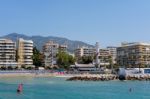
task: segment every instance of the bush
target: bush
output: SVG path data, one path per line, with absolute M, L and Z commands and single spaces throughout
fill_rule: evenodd
M 13 67 L 12 66 L 8 66 L 7 69 L 9 70 L 13 70 Z

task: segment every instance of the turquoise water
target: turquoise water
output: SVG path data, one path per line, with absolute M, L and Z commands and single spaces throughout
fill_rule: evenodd
M 65 81 L 65 78 L 6 78 L 0 78 L 0 99 L 150 99 L 150 82 L 148 81 L 116 81 L 96 82 L 88 81 L 90 82 L 82 81 Z M 23 83 L 24 85 L 23 92 L 22 94 L 18 94 L 16 93 L 16 89 L 19 83 Z M 132 88 L 132 90 L 130 93 L 129 88 Z

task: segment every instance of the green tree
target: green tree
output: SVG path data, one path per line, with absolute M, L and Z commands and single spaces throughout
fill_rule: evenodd
M 8 66 L 7 69 L 9 70 L 13 70 L 12 66 Z
M 42 66 L 42 63 L 44 55 L 40 53 L 40 52 L 35 46 L 33 49 L 33 57 L 32 55 L 33 60 L 33 64 L 36 66 Z
M 114 66 L 112 56 L 108 56 L 108 60 L 110 65 L 109 66 L 108 68 L 111 69 L 113 69 L 113 64 Z
M 75 63 L 75 58 L 74 57 L 70 55 L 65 52 L 61 51 L 59 51 L 57 55 L 57 63 L 60 68 L 63 68 L 68 69 L 70 65 Z
M 1 70 L 6 70 L 7 69 L 4 65 L 3 67 L 2 65 Z
M 91 56 L 82 56 L 81 59 L 83 64 L 88 64 L 93 62 L 93 57 Z

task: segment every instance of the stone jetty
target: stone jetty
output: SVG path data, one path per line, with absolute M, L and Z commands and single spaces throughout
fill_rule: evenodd
M 150 75 L 127 75 L 126 78 L 126 80 L 133 80 L 146 81 L 150 81 Z
M 114 75 L 82 75 L 80 76 L 75 76 L 68 79 L 66 80 L 69 81 L 78 81 L 76 80 L 83 81 L 103 81 L 116 80 L 118 79 L 118 76 Z
M 79 75 L 71 77 L 68 79 L 66 80 L 69 81 L 106 81 L 115 80 L 119 80 L 119 79 L 118 75 L 108 74 L 109 75 L 105 74 L 98 74 L 96 75 L 90 74 L 86 75 Z M 135 81 L 133 80 L 144 81 L 150 81 L 150 75 L 127 75 L 125 78 L 125 80 L 132 80 Z

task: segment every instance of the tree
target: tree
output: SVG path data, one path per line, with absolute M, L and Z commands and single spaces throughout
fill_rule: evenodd
M 33 64 L 36 66 L 42 66 L 42 63 L 44 55 L 40 53 L 40 52 L 35 46 L 33 49 L 33 57 L 32 55 L 33 60 Z
M 34 69 L 32 68 L 34 67 L 29 66 L 25 69 L 30 70 Z
M 2 65 L 1 70 L 6 70 L 6 68 L 7 67 L 3 66 Z
M 93 62 L 93 57 L 91 56 L 82 56 L 81 59 L 83 64 L 88 64 Z
M 26 66 L 25 65 L 21 65 L 22 70 L 23 69 L 26 69 Z
M 12 66 L 8 66 L 7 69 L 9 70 L 13 70 Z
M 19 57 L 18 53 L 18 49 L 16 49 L 16 59 L 15 57 L 16 61 L 18 61 Z
M 110 69 L 113 69 L 113 64 L 114 66 L 112 56 L 109 56 L 108 59 L 110 65 L 109 66 Z
M 57 55 L 57 63 L 60 68 L 63 68 L 68 69 L 70 65 L 75 63 L 75 58 L 74 57 L 70 55 L 65 52 L 61 51 L 59 51 Z

